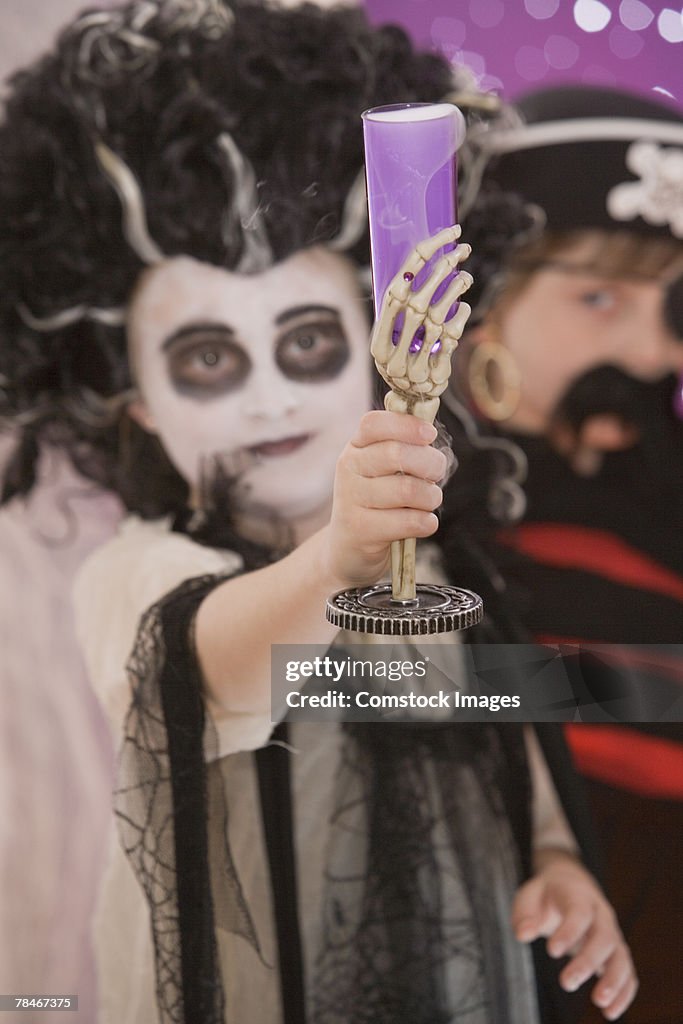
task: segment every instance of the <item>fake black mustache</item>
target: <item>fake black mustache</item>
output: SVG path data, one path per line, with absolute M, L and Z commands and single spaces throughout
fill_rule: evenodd
M 678 381 L 673 374 L 653 383 L 644 382 L 611 365 L 602 365 L 585 373 L 570 386 L 556 408 L 554 419 L 561 421 L 578 431 L 587 419 L 595 415 L 612 414 L 637 431 L 637 439 L 632 449 L 606 455 L 605 465 L 629 480 L 629 485 L 654 501 L 669 502 L 671 514 L 683 516 L 683 422 L 673 412 L 673 398 Z
M 603 364 L 588 371 L 574 381 L 559 402 L 554 415 L 555 419 L 564 421 L 578 431 L 588 418 L 596 415 L 611 414 L 619 418 L 626 424 L 636 428 L 643 434 L 663 431 L 667 434 L 671 426 L 679 422 L 673 414 L 673 401 L 676 379 L 672 374 L 656 382 L 643 382 L 613 365 Z M 679 441 L 683 441 L 683 424 L 679 433 Z

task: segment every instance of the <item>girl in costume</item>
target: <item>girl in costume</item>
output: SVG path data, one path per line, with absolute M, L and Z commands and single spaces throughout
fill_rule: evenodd
M 88 561 L 77 586 L 76 603 L 85 658 L 120 747 L 117 828 L 96 925 L 103 1022 L 231 1021 L 520 1024 L 563 1019 L 565 996 L 599 973 L 592 996 L 612 1020 L 630 1003 L 637 985 L 629 956 L 606 898 L 577 855 L 584 833 L 579 805 L 555 738 L 514 726 L 459 726 L 446 722 L 273 725 L 270 719 L 270 650 L 273 643 L 340 643 L 321 613 L 329 592 L 382 577 L 394 538 L 433 536 L 447 459 L 431 445 L 436 432 L 411 417 L 372 411 L 367 313 L 357 274 L 366 257 L 360 110 L 383 102 L 441 99 L 454 90 L 453 70 L 436 57 L 416 54 L 397 29 L 371 30 L 359 12 L 141 0 L 113 10 L 87 12 L 62 34 L 56 52 L 15 79 L 0 140 L 3 267 L 1 330 L 4 410 L 23 432 L 5 481 L 5 497 L 31 491 L 38 442 L 63 445 L 80 471 L 119 492 L 131 513 L 118 536 Z M 542 936 L 563 967 L 534 960 L 527 944 Z

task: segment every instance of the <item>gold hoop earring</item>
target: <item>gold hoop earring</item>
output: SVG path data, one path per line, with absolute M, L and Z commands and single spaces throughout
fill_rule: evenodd
M 518 365 L 509 351 L 499 342 L 485 339 L 474 346 L 468 362 L 467 374 L 470 393 L 481 413 L 492 421 L 499 422 L 510 418 L 517 410 L 521 395 L 521 376 Z

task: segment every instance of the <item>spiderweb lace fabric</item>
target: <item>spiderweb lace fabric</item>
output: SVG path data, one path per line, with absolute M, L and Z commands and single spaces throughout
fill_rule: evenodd
M 329 743 L 325 730 L 336 730 L 338 758 L 330 803 L 319 826 L 325 833 L 323 868 L 316 911 L 319 916 L 316 945 L 306 953 L 309 1024 L 533 1024 L 538 1020 L 530 957 L 506 929 L 511 897 L 520 879 L 519 859 L 503 794 L 509 782 L 511 759 L 494 726 L 419 723 L 403 724 L 353 723 L 307 726 L 317 745 Z M 207 760 L 217 754 L 217 736 L 204 707 L 191 637 L 194 614 L 204 595 L 222 579 L 214 576 L 187 581 L 145 615 L 129 667 L 134 696 L 126 723 L 116 801 L 120 840 L 147 897 L 153 931 L 160 1024 L 238 1024 L 227 1018 L 226 970 L 218 955 L 217 929 L 240 936 L 258 952 L 263 970 L 277 970 L 264 960 L 249 905 L 256 894 L 243 892 L 227 838 L 228 787 L 221 784 L 221 772 L 207 771 Z M 306 847 L 296 850 L 299 874 L 308 871 Z M 260 836 L 258 807 L 247 826 Z
M 185 1024 L 191 1019 L 202 1024 L 225 1024 L 225 1000 L 221 985 L 215 936 L 216 916 L 212 896 L 207 823 L 211 809 L 211 827 L 222 835 L 220 872 L 224 892 L 230 895 L 219 907 L 223 926 L 257 945 L 255 933 L 227 843 L 227 810 L 220 794 L 209 795 L 204 757 L 216 751 L 215 734 L 205 715 L 198 669 L 189 644 L 194 613 L 203 598 L 221 579 L 214 576 L 189 580 L 148 611 L 142 622 L 128 668 L 133 685 L 133 699 L 126 722 L 115 802 L 120 840 L 142 886 L 150 910 L 154 944 L 157 996 L 160 1024 Z M 192 1018 L 184 1009 L 191 1006 Z
M 345 724 L 328 866 L 323 891 L 324 926 L 311 987 L 311 1020 L 316 1024 L 507 1024 L 534 1021 L 536 1012 L 529 966 L 505 926 L 511 894 L 518 883 L 517 858 L 501 798 L 499 774 L 505 770 L 505 757 L 493 728 L 476 726 L 372 724 Z

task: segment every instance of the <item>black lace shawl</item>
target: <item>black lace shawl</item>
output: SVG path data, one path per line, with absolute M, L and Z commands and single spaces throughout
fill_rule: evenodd
M 501 912 L 492 901 L 487 848 L 490 831 L 500 828 L 509 838 L 517 885 L 530 871 L 530 784 L 521 725 L 345 724 L 344 766 L 361 794 L 368 829 L 363 901 L 353 929 L 341 943 L 333 919 L 320 954 L 309 1005 L 309 1024 L 437 1024 L 484 1019 L 492 1024 L 506 1024 L 515 1019 L 509 1012 L 510 987 L 503 968 L 507 954 L 501 931 Z M 226 796 L 209 759 L 216 754 L 217 737 L 205 709 L 193 642 L 193 617 L 202 599 L 222 578 L 212 576 L 189 580 L 159 602 L 144 617 L 129 668 L 134 694 L 126 723 L 116 801 L 120 839 L 147 897 L 153 930 L 159 1019 L 162 1024 L 226 1024 L 226 1001 L 216 942 L 216 927 L 241 935 L 258 950 L 258 939 L 228 846 Z M 470 901 L 471 918 L 466 946 L 475 950 L 487 1005 L 485 1018 L 470 1017 L 465 992 L 460 1017 L 444 987 L 443 966 L 463 949 L 463 924 L 442 906 L 433 830 L 445 827 Z M 304 1024 L 302 987 L 291 983 L 297 967 L 296 922 L 291 914 L 286 942 L 276 901 L 282 974 L 291 979 L 282 986 L 285 1024 Z M 283 772 L 268 762 L 268 749 L 287 759 L 283 748 L 266 748 L 256 754 L 260 769 L 283 781 Z M 291 826 L 279 827 L 281 848 L 270 867 L 292 855 Z M 440 795 L 438 811 L 425 796 L 431 787 Z M 460 782 L 475 778 L 478 796 Z M 297 900 L 290 892 L 290 912 Z M 336 908 L 333 889 L 328 896 Z

